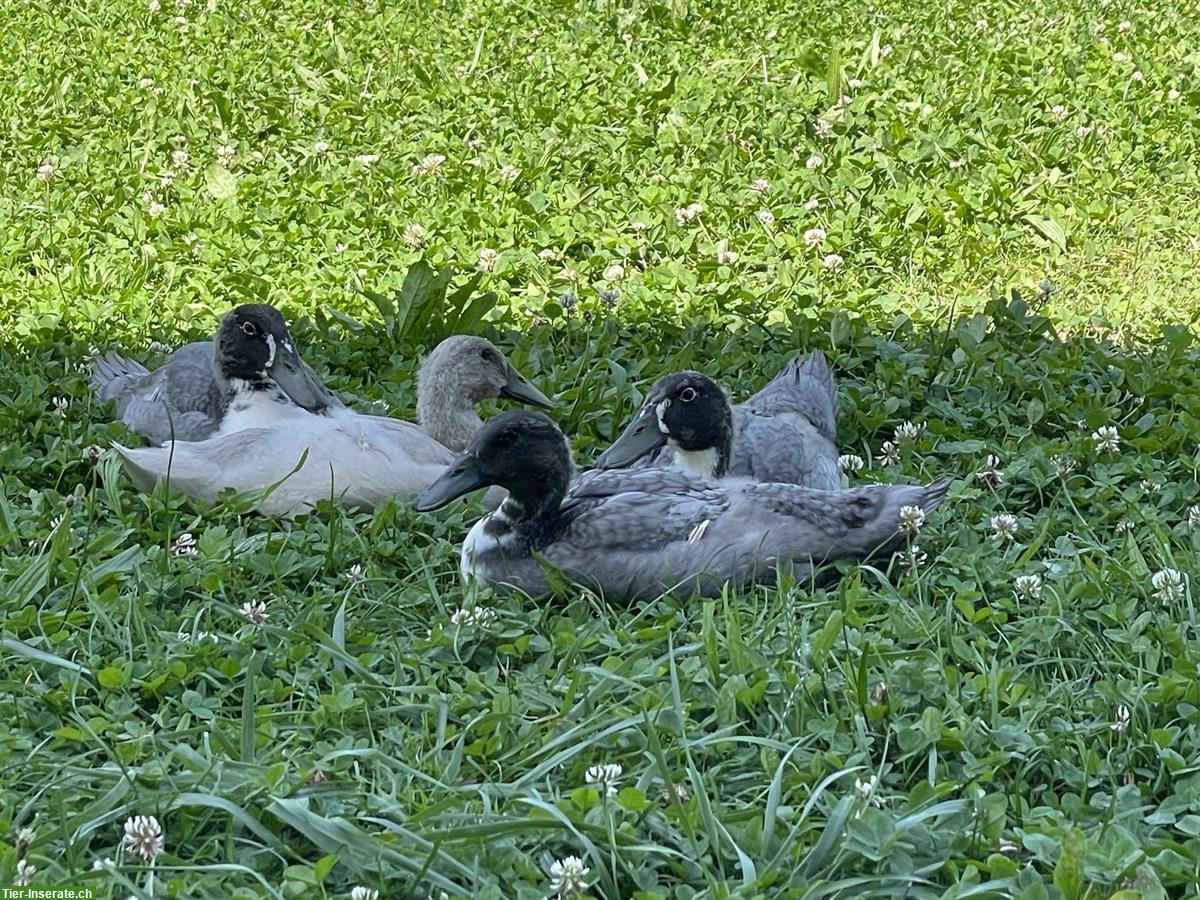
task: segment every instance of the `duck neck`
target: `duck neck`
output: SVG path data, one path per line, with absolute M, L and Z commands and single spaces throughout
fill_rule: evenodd
M 564 479 L 556 473 L 545 473 L 544 480 L 511 486 L 508 495 L 498 508 L 489 515 L 485 531 L 497 540 L 519 529 L 526 534 L 531 544 L 540 545 L 553 534 L 556 515 L 562 503 L 569 481 L 569 475 Z
M 448 448 L 457 452 L 465 449 L 474 435 L 483 424 L 470 399 L 446 379 L 421 373 L 418 386 L 417 410 L 419 423 L 429 436 Z
M 729 458 L 730 454 L 727 447 L 718 447 L 701 450 L 685 450 L 676 445 L 672 445 L 676 467 L 705 478 L 723 478 L 728 474 Z

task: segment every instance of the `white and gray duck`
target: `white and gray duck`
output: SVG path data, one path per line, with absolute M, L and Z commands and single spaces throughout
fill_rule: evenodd
M 739 589 L 753 583 L 774 583 L 779 566 L 788 566 L 803 580 L 821 565 L 836 560 L 860 560 L 893 553 L 905 543 L 900 530 L 900 507 L 919 506 L 927 516 L 943 502 L 952 479 L 947 476 L 925 486 L 873 485 L 850 490 L 828 491 L 741 479 L 712 480 L 675 468 L 591 470 L 573 481 L 570 448 L 560 429 L 543 413 L 510 410 L 489 420 L 441 476 L 413 501 L 417 511 L 435 510 L 478 488 L 495 485 L 509 491 L 504 503 L 473 526 L 461 547 L 461 568 L 464 579 L 537 596 L 551 590 L 543 562 L 613 601 L 645 601 L 667 594 L 717 596 L 727 583 Z
M 225 420 L 233 390 L 221 377 L 222 368 L 236 369 L 237 359 L 222 361 L 219 354 L 235 352 L 242 345 L 227 338 L 223 345 L 220 340 L 192 342 L 170 353 L 163 365 L 152 371 L 138 362 L 112 352 L 93 360 L 92 383 L 98 401 L 113 401 L 116 416 L 132 430 L 158 445 L 168 440 L 199 441 L 231 427 Z M 296 406 L 318 415 L 344 406 L 300 357 L 280 312 L 268 304 L 248 304 L 236 307 L 222 320 L 243 331 L 247 342 L 261 343 L 267 352 L 262 369 L 276 389 L 287 395 Z
M 702 373 L 687 371 L 664 376 L 654 384 L 636 415 L 613 445 L 595 461 L 599 469 L 642 465 L 673 466 L 707 478 L 745 477 L 764 482 L 788 483 L 823 490 L 836 490 L 841 487 L 836 440 L 837 422 L 837 397 L 834 379 L 823 354 L 817 351 L 802 360 L 797 357 L 765 387 L 743 403 L 732 408 L 722 388 Z
M 268 352 L 261 382 L 284 394 L 298 407 L 316 415 L 356 416 L 300 357 L 280 312 L 268 304 L 245 304 L 227 313 L 214 341 L 193 342 L 173 352 L 159 369 L 150 371 L 137 362 L 112 352 L 94 360 L 92 380 L 97 398 L 104 403 L 112 399 L 116 416 L 134 431 L 157 445 L 169 440 L 198 441 L 254 424 L 239 416 L 227 417 L 234 389 L 221 373 L 258 360 L 252 352 L 240 362 L 237 356 L 256 341 L 265 342 Z M 554 404 L 522 375 L 491 342 L 478 336 L 454 335 L 439 343 L 424 361 L 418 375 L 417 410 L 420 425 L 429 436 L 451 450 L 462 450 L 482 422 L 474 406 L 484 399 L 504 397 L 548 409 Z M 226 323 L 243 331 L 245 343 L 232 334 L 219 338 Z
M 390 497 L 408 498 L 427 486 L 443 472 L 455 453 L 418 425 L 387 417 L 359 414 L 343 406 L 318 416 L 293 401 L 274 379 L 270 363 L 283 336 L 270 330 L 260 310 L 239 307 L 225 318 L 216 339 L 217 379 L 226 392 L 222 422 L 215 435 L 200 441 L 169 441 L 161 447 L 135 448 L 114 445 L 136 486 L 151 491 L 159 480 L 189 496 L 212 504 L 226 488 L 241 493 L 270 489 L 255 506 L 263 514 L 291 517 L 308 511 L 321 499 L 337 500 L 351 507 L 371 509 Z M 472 403 L 487 384 L 497 394 L 515 372 L 496 348 L 480 338 L 453 338 L 454 353 L 433 353 L 423 368 L 419 390 L 440 400 L 426 403 L 426 410 L 449 433 L 468 424 L 458 405 Z M 524 398 L 547 405 L 551 402 L 522 378 Z

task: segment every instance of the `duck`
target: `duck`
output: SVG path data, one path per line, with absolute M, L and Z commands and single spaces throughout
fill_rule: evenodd
M 706 478 L 747 477 L 761 482 L 786 483 L 822 490 L 838 490 L 841 486 L 837 443 L 837 396 L 834 378 L 823 353 L 815 351 L 804 358 L 796 357 L 758 393 L 733 408 L 719 385 L 703 373 L 688 371 L 670 373 L 655 382 L 638 412 L 615 442 L 596 461 L 597 468 L 616 468 L 637 465 L 674 466 Z
M 224 417 L 216 433 L 200 441 L 169 441 L 162 446 L 134 448 L 113 444 L 123 466 L 139 490 L 151 491 L 161 478 L 173 489 L 211 505 L 226 488 L 241 493 L 264 491 L 254 506 L 261 514 L 290 518 L 308 512 L 323 498 L 354 508 L 370 510 L 391 497 L 409 498 L 438 478 L 455 453 L 416 424 L 388 417 L 360 414 L 346 407 L 318 416 L 293 401 L 276 383 L 270 363 L 280 338 L 268 332 L 243 329 L 248 313 L 227 316 L 218 332 L 215 354 L 218 382 L 227 386 Z M 468 397 L 485 381 L 498 390 L 516 377 L 514 369 L 490 343 L 478 338 L 454 342 L 457 352 L 428 365 L 424 391 L 441 390 L 441 406 L 449 408 L 450 387 L 442 381 L 453 378 L 454 368 L 462 374 L 462 353 L 474 353 L 484 373 L 466 381 Z M 550 405 L 551 401 L 521 377 L 507 394 Z M 495 491 L 487 502 L 494 506 L 501 496 Z M 493 355 L 485 359 L 482 353 L 488 347 Z
M 171 353 L 161 367 L 152 371 L 138 362 L 113 352 L 94 358 L 91 379 L 95 395 L 100 402 L 113 401 L 116 417 L 132 430 L 158 445 L 170 440 L 200 441 L 230 427 L 225 420 L 230 396 L 229 386 L 220 382 L 221 360 L 215 355 L 220 352 L 220 340 L 191 342 Z M 226 321 L 243 330 L 250 341 L 266 335 L 274 342 L 274 353 L 268 354 L 265 368 L 274 384 L 302 409 L 320 415 L 345 406 L 300 357 L 279 310 L 268 304 L 246 304 L 236 307 L 223 318 L 218 334 Z
M 225 321 L 232 321 L 252 339 L 258 334 L 271 335 L 277 350 L 265 366 L 271 380 L 295 405 L 312 414 L 351 418 L 359 415 L 332 392 L 299 355 L 280 312 L 269 304 L 244 304 L 227 314 L 213 341 L 192 342 L 173 352 L 159 369 L 151 371 L 139 363 L 113 352 L 94 359 L 92 377 L 95 394 L 101 402 L 115 401 L 115 415 L 131 429 L 159 446 L 169 440 L 198 441 L 244 427 L 244 417 L 227 417 L 231 393 L 229 385 L 222 380 L 221 333 Z M 440 342 L 423 362 L 418 374 L 417 420 L 428 435 L 452 451 L 462 451 L 482 422 L 474 406 L 486 398 L 503 397 L 549 409 L 554 404 L 508 361 L 502 352 L 484 337 L 453 335 Z M 236 345 L 226 340 L 227 352 L 235 352 Z
M 570 447 L 560 428 L 544 413 L 514 409 L 488 420 L 440 477 L 419 494 L 412 505 L 419 512 L 433 511 L 481 487 L 498 486 L 509 492 L 499 507 L 476 522 L 463 541 L 459 563 L 464 580 L 537 597 L 552 590 L 545 563 L 573 581 L 617 602 L 646 602 L 664 595 L 718 597 L 727 585 L 737 589 L 774 582 L 779 568 L 788 566 L 798 579 L 830 577 L 817 568 L 836 560 L 860 560 L 892 554 L 907 540 L 900 530 L 902 507 L 917 506 L 928 516 L 943 503 L 953 478 L 947 476 L 925 485 L 878 484 L 834 491 L 732 478 L 713 480 L 680 468 L 592 469 L 574 479 Z

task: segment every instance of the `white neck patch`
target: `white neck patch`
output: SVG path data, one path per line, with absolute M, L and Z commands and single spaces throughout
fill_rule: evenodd
M 700 451 L 688 451 L 680 449 L 674 442 L 668 441 L 674 453 L 674 467 L 705 478 L 715 478 L 719 455 L 716 447 Z

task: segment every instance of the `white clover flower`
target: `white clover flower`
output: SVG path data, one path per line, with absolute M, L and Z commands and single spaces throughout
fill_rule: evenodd
M 1068 454 L 1058 454 L 1053 457 L 1051 461 L 1056 473 L 1059 477 L 1064 478 L 1073 472 L 1076 467 L 1075 461 Z
M 1001 460 L 996 454 L 989 454 L 986 458 L 985 467 L 976 474 L 979 478 L 992 486 L 997 487 L 1004 484 L 1004 479 L 1003 472 L 1000 468 Z
M 898 561 L 902 568 L 909 569 L 915 569 L 927 561 L 927 555 L 918 544 L 914 543 L 899 554 Z
M 183 149 L 175 149 L 171 155 L 171 163 L 174 168 L 181 170 L 187 170 L 189 163 L 189 155 L 187 151 Z
M 704 210 L 703 204 L 698 203 L 693 203 L 685 207 L 675 209 L 675 217 L 678 225 L 683 226 L 689 224 L 701 215 Z
M 510 183 L 516 181 L 520 176 L 520 170 L 511 164 L 507 164 L 501 167 L 498 173 L 501 180 Z
M 450 617 L 451 623 L 457 626 L 467 626 L 488 627 L 496 620 L 497 614 L 493 609 L 476 605 L 456 610 Z
M 881 47 L 880 52 L 880 57 L 885 58 L 890 57 L 894 51 L 894 49 L 890 43 Z
M 899 516 L 900 522 L 898 531 L 909 536 L 915 536 L 923 525 L 926 519 L 925 511 L 919 506 L 915 505 L 905 505 L 900 507 Z
M 1182 600 L 1184 596 L 1184 580 L 1182 575 L 1178 570 L 1171 568 L 1156 571 L 1151 577 L 1151 584 L 1155 591 L 1157 599 L 1163 604 L 1167 605 Z
M 350 895 L 350 900 L 378 900 L 379 894 L 378 890 L 359 885 L 352 888 Z
M 1085 125 L 1077 127 L 1075 133 L 1078 138 L 1085 138 L 1091 135 L 1094 130 L 1092 126 Z
M 840 471 L 844 473 L 861 471 L 864 467 L 865 463 L 862 457 L 851 454 L 845 454 L 838 457 L 838 466 Z
M 57 416 L 64 417 L 69 406 L 69 398 L 65 396 L 55 396 L 52 401 L 52 413 Z
M 740 255 L 736 252 L 728 249 L 728 241 L 723 239 L 717 242 L 715 252 L 718 265 L 731 265 L 737 262 Z
M 1053 107 L 1051 111 L 1054 118 L 1059 121 L 1065 120 L 1069 115 L 1068 108 L 1061 104 L 1058 104 Z
M 160 0 L 149 0 L 148 7 L 149 12 L 153 14 L 160 11 Z
M 313 144 L 313 151 L 318 154 L 322 154 L 328 151 L 330 147 L 329 143 L 322 139 L 318 139 Z
M 574 855 L 551 863 L 549 871 L 550 878 L 549 887 L 551 896 L 558 896 L 564 898 L 570 898 L 578 896 L 584 892 L 588 886 L 586 879 L 590 872 L 590 868 L 584 865 L 582 860 Z
M 1139 83 L 1143 83 L 1145 79 L 1144 75 L 1140 69 L 1134 71 L 1130 76 L 1133 81 Z
M 84 462 L 91 464 L 98 462 L 104 452 L 101 447 L 93 444 L 85 448 L 81 453 L 81 457 Z
M 610 797 L 617 793 L 619 779 L 623 772 L 622 766 L 618 764 L 597 764 L 589 767 L 585 773 L 585 778 L 588 784 L 596 787 L 602 795 Z
M 269 619 L 269 615 L 266 610 L 266 601 L 248 601 L 239 608 L 239 613 L 246 621 L 255 626 L 261 626 Z
M 1190 506 L 1187 510 L 1187 523 L 1190 528 L 1200 528 L 1200 504 Z
M 43 163 L 37 170 L 36 175 L 38 180 L 44 183 L 48 183 L 52 178 L 55 172 L 55 168 L 50 162 Z
M 833 271 L 839 270 L 843 267 L 845 260 L 840 254 L 834 253 L 829 253 L 823 259 L 823 265 L 825 269 Z
M 1115 426 L 1108 425 L 1100 427 L 1092 433 L 1092 439 L 1095 443 L 1097 452 L 1114 452 L 1119 449 L 1120 439 L 1118 431 Z
M 775 221 L 775 217 L 773 213 L 770 209 L 762 208 L 756 213 L 756 217 L 761 224 L 766 225 L 772 225 Z
M 1019 529 L 1019 522 L 1013 514 L 1002 513 L 991 517 L 990 526 L 993 530 L 992 538 L 1001 543 L 1014 539 Z
M 814 154 L 808 157 L 805 164 L 807 168 L 811 170 L 820 168 L 824 162 L 821 156 Z
M 555 261 L 558 257 L 558 252 L 551 248 L 544 248 L 537 254 L 539 259 L 548 262 Z
M 818 138 L 825 139 L 829 137 L 832 130 L 832 126 L 830 122 L 824 119 L 817 120 L 815 127 L 815 133 Z
M 1130 519 L 1126 518 L 1118 521 L 1115 527 L 1116 533 L 1123 534 L 1132 531 L 1136 524 Z
M 626 274 L 624 266 L 619 263 L 613 263 L 604 269 L 603 276 L 604 279 L 611 282 L 618 282 L 624 279 Z
M 433 153 L 427 155 L 412 167 L 412 171 L 413 175 L 430 176 L 437 175 L 446 159 L 445 155 Z
M 976 21 L 976 29 L 980 31 L 986 30 L 988 27 L 988 22 L 986 18 L 981 18 Z
M 483 139 L 477 136 L 472 136 L 464 139 L 465 146 L 469 151 L 474 152 L 482 148 L 484 145 Z
M 22 859 L 17 862 L 14 885 L 20 887 L 29 886 L 37 869 L 27 859 Z
M 900 460 L 898 448 L 892 441 L 886 441 L 882 444 L 880 454 L 882 466 L 889 466 L 898 464 Z
M 159 201 L 154 201 L 149 204 L 147 208 L 147 215 L 152 219 L 156 219 L 166 212 L 166 205 Z
M 92 865 L 92 869 L 95 871 L 114 868 L 115 864 L 111 858 L 95 859 Z
M 769 181 L 764 178 L 758 178 L 751 183 L 750 191 L 759 196 L 763 196 L 769 192 L 771 186 Z
M 1016 595 L 1019 599 L 1033 600 L 1040 599 L 1043 585 L 1043 581 L 1040 575 L 1035 574 L 1027 575 L 1017 576 L 1014 580 L 1014 587 Z
M 872 774 L 865 782 L 856 778 L 855 783 L 855 791 L 863 801 L 867 802 L 877 807 L 883 807 L 885 804 L 885 800 L 877 791 L 879 783 L 876 775 Z
M 124 846 L 127 852 L 147 862 L 151 862 L 163 850 L 163 835 L 161 827 L 156 817 L 139 815 L 128 818 L 124 825 Z
M 815 227 L 806 230 L 803 236 L 806 245 L 811 248 L 819 247 L 825 240 L 827 236 L 825 230 L 819 227 Z
M 1171 87 L 1167 94 L 1167 100 L 1172 101 L 1178 100 L 1181 95 L 1180 90 Z
M 558 273 L 557 277 L 561 280 L 571 282 L 579 281 L 579 273 L 574 267 L 566 266 Z
M 405 226 L 402 235 L 403 242 L 409 247 L 415 249 L 421 247 L 424 243 L 427 236 L 427 232 L 425 228 L 419 224 L 415 223 L 411 223 Z
M 909 441 L 916 443 L 922 440 L 924 436 L 926 428 L 926 423 L 914 423 L 910 420 L 907 420 L 897 427 L 895 436 L 897 441 Z
M 1113 61 L 1119 63 L 1127 61 L 1129 59 L 1128 55 L 1122 52 L 1115 52 L 1112 57 Z
M 171 555 L 176 556 L 191 556 L 197 554 L 197 541 L 194 535 L 189 532 L 182 532 L 177 536 L 170 549 Z
M 499 251 L 493 248 L 482 248 L 479 253 L 477 265 L 479 269 L 485 272 L 493 272 L 500 256 Z
M 1132 28 L 1132 23 L 1128 20 L 1123 20 L 1118 24 L 1117 28 L 1118 32 L 1122 33 L 1127 32 Z
M 1131 719 L 1131 713 L 1129 709 L 1126 705 L 1122 704 L 1118 706 L 1114 721 L 1110 725 L 1110 729 L 1118 733 L 1124 732 L 1129 726 Z
M 365 576 L 363 567 L 359 562 L 351 565 L 346 574 L 347 579 L 353 584 L 359 584 L 365 581 Z
M 649 227 L 648 223 L 638 220 L 630 222 L 630 228 L 635 231 L 639 232 L 647 230 Z
M 236 155 L 236 149 L 231 145 L 225 144 L 217 146 L 215 153 L 217 162 L 222 166 L 229 167 L 232 163 Z

